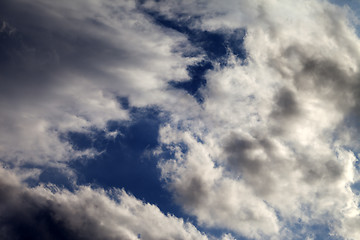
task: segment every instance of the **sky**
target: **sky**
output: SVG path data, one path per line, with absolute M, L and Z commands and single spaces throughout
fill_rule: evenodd
M 69 0 L 57 1 L 35 0 L 1 0 L 0 5 L 0 238 L 6 240 L 71 240 L 217 240 L 283 240 L 292 239 L 321 240 L 360 239 L 360 139 L 360 2 L 356 0 L 138 0 Z

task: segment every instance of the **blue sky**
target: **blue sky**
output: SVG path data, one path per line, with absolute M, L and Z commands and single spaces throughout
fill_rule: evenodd
M 358 137 L 360 39 L 358 33 L 359 1 L 282 1 L 242 0 L 236 1 L 164 0 L 120 1 L 104 0 L 51 2 L 43 0 L 5 0 L 0 3 L 0 205 L 0 238 L 8 240 L 19 239 L 205 239 L 237 240 L 260 239 L 360 239 L 359 178 L 358 154 L 360 149 Z

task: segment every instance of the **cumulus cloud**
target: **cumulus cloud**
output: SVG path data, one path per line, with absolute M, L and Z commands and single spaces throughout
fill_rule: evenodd
M 356 139 L 344 141 L 338 127 L 346 129 L 344 121 L 350 113 L 357 111 L 358 83 L 359 40 L 347 17 L 347 10 L 323 1 L 309 1 L 298 3 L 286 1 L 229 1 L 220 5 L 214 2 L 167 1 L 168 4 L 146 3 L 146 7 L 150 8 L 171 19 L 183 16 L 194 16 L 194 28 L 218 31 L 246 28 L 245 46 L 248 56 L 245 63 L 230 54 L 227 65 L 207 71 L 207 85 L 202 90 L 205 96 L 204 109 L 198 122 L 194 121 L 180 130 L 192 133 L 192 137 L 179 133 L 178 126 L 169 126 L 161 132 L 163 142 L 176 152 L 174 160 L 161 164 L 163 175 L 168 181 L 169 187 L 178 201 L 204 224 L 212 224 L 224 214 L 239 222 L 240 212 L 252 212 L 252 206 L 261 214 L 243 214 L 245 223 L 253 221 L 252 227 L 244 228 L 222 220 L 222 226 L 249 237 L 262 239 L 261 234 L 280 237 L 300 218 L 304 224 L 322 223 L 329 226 L 331 234 L 339 234 L 346 238 L 352 238 L 357 231 L 342 231 L 349 228 L 340 222 L 346 219 L 344 212 L 350 212 L 356 216 L 358 199 L 349 186 L 358 179 L 355 167 L 357 149 L 349 149 L 347 143 Z M 172 144 L 185 143 L 190 148 L 186 154 L 174 148 Z M 267 226 L 261 222 L 268 217 L 266 221 L 275 223 Z M 253 198 L 252 205 L 242 201 Z M 226 191 L 233 184 L 236 190 Z M 204 217 L 204 212 L 215 214 Z M 242 188 L 249 189 L 241 193 Z M 270 212 L 277 212 L 278 217 Z M 227 199 L 233 199 L 233 204 Z
M 20 183 L 15 175 L 6 170 L 1 169 L 0 189 L 1 193 L 0 224 L 0 235 L 2 239 L 119 239 L 123 240 L 132 239 L 208 239 L 206 235 L 202 234 L 191 224 L 170 214 L 164 215 L 155 205 L 147 204 L 128 194 L 123 190 L 116 189 L 106 192 L 100 189 L 96 190 L 89 187 L 81 187 L 76 191 L 72 193 L 68 191 L 59 189 L 55 186 L 40 186 L 36 188 L 27 188 Z
M 222 168 L 217 168 L 210 157 L 206 146 L 198 143 L 188 132 L 181 136 L 176 136 L 183 141 L 186 145 L 192 146 L 186 154 L 177 153 L 178 158 L 171 161 L 165 161 L 160 164 L 163 173 L 163 177 L 168 184 L 169 190 L 174 192 L 174 196 L 176 201 L 183 206 L 188 213 L 196 215 L 200 224 L 210 227 L 219 227 L 229 229 L 252 238 L 260 238 L 271 235 L 275 235 L 279 227 L 275 211 L 270 207 L 261 199 L 256 197 L 248 186 L 242 182 L 228 176 Z
M 314 238 L 311 227 L 317 224 L 328 226 L 325 234 L 350 239 L 358 238 L 359 199 L 352 187 L 359 179 L 356 163 L 360 144 L 354 131 L 358 133 L 360 41 L 349 19 L 349 9 L 338 7 L 326 1 L 247 1 L 138 1 L 65 1 L 54 3 L 38 0 L 30 2 L 18 0 L 0 2 L 0 14 L 3 19 L 0 32 L 2 38 L 0 103 L 1 107 L 0 134 L 0 156 L 3 161 L 17 165 L 32 163 L 52 166 L 83 155 L 97 155 L 95 150 L 80 151 L 58 137 L 66 131 L 88 131 L 93 127 L 106 130 L 108 120 L 128 120 L 129 110 L 118 102 L 118 96 L 127 98 L 130 105 L 138 107 L 155 106 L 170 116 L 166 124 L 161 125 L 159 140 L 161 145 L 156 152 L 165 186 L 173 195 L 174 200 L 189 214 L 195 216 L 199 224 L 208 228 L 222 229 L 245 237 L 259 239 Z M 136 239 L 139 233 L 143 239 L 207 239 L 194 226 L 170 215 L 166 216 L 153 205 L 146 204 L 118 189 L 112 193 L 116 201 L 109 199 L 109 192 L 82 187 L 75 193 L 57 190 L 53 192 L 43 187 L 32 189 L 7 181 L 5 177 L 2 181 L 4 192 L 3 203 L 12 211 L 0 213 L 6 217 L 1 232 L 3 236 L 15 236 L 20 228 L 32 235 L 34 230 L 46 238 L 52 238 L 53 231 L 65 233 L 74 238 Z M 200 35 L 207 33 L 226 35 L 226 39 L 232 39 L 247 52 L 243 56 L 235 53 L 234 48 L 228 47 L 220 60 L 207 53 L 190 35 L 191 30 Z M 204 82 L 196 91 L 203 97 L 200 103 L 190 94 L 168 83 L 189 81 L 188 66 L 202 60 L 212 66 L 205 69 L 199 77 Z M 38 218 L 44 223 L 37 229 L 28 228 Z M 310 232 L 296 233 L 299 221 Z M 28 213 L 21 219 L 17 218 L 18 208 Z M 224 234 L 222 239 L 233 239 L 232 234 Z

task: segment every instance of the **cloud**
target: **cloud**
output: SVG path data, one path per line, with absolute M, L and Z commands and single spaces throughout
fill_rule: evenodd
M 345 129 L 344 121 L 351 112 L 357 112 L 358 79 L 359 41 L 353 28 L 349 23 L 346 10 L 322 1 L 310 1 L 305 4 L 285 1 L 228 1 L 219 5 L 212 1 L 207 2 L 171 1 L 161 4 L 149 1 L 144 5 L 168 18 L 193 18 L 193 28 L 217 32 L 242 28 L 247 29 L 244 43 L 248 58 L 243 62 L 230 54 L 226 65 L 209 70 L 206 75 L 207 84 L 202 89 L 204 100 L 203 108 L 198 121 L 185 122 L 180 129 L 178 125 L 168 125 L 161 131 L 162 141 L 175 151 L 174 158 L 161 164 L 163 175 L 178 202 L 190 213 L 194 214 L 201 224 L 223 227 L 252 238 L 264 238 L 264 235 L 280 237 L 300 219 L 304 225 L 312 225 L 319 222 L 329 226 L 329 232 L 324 234 L 340 235 L 344 237 L 356 236 L 356 231 L 345 233 L 346 225 L 340 222 L 348 218 L 343 214 L 346 210 L 356 215 L 358 198 L 349 186 L 359 178 L 354 165 L 357 160 L 356 149 L 349 149 L 347 143 L 355 140 L 342 141 L 338 128 Z M 186 154 L 173 146 L 184 142 L 189 148 Z M 252 222 L 254 227 L 242 228 L 232 222 Z M 223 213 L 232 220 L 215 223 L 215 219 L 220 219 Z M 272 224 L 266 225 L 262 224 L 265 215 Z M 235 205 L 226 199 L 234 199 Z M 253 199 L 251 204 L 244 199 Z M 235 187 L 229 192 L 230 185 Z
M 157 26 L 136 9 L 134 1 L 123 1 L 116 4 L 111 1 L 91 1 L 86 3 L 67 1 L 56 4 L 50 4 L 40 0 L 31 2 L 20 1 L 2 1 L 0 15 L 12 26 L 18 30 L 13 34 L 1 33 L 8 35 L 6 39 L 2 39 L 4 61 L 1 65 L 1 135 L 8 136 L 0 140 L 1 156 L 3 160 L 21 163 L 31 161 L 38 164 L 63 162 L 81 155 L 93 155 L 98 153 L 93 151 L 87 152 L 76 151 L 66 142 L 59 141 L 58 135 L 68 131 L 76 131 L 85 132 L 94 127 L 104 129 L 108 120 L 128 120 L 128 111 L 122 108 L 118 101 L 118 97 L 127 97 L 133 106 L 143 107 L 165 101 L 170 98 L 169 103 L 176 101 L 176 94 L 180 97 L 185 94 L 177 93 L 165 93 L 168 86 L 167 82 L 171 80 L 182 80 L 187 78 L 186 66 L 196 58 L 183 58 L 180 53 L 175 53 L 172 49 L 182 44 L 182 49 L 187 48 L 186 39 L 180 35 Z
M 99 153 L 92 149 L 78 150 L 69 141 L 62 141 L 59 136 L 70 131 L 87 133 L 93 128 L 107 130 L 107 122 L 129 120 L 129 105 L 138 108 L 153 106 L 170 115 L 168 121 L 160 125 L 159 136 L 160 147 L 156 150 L 163 181 L 175 200 L 187 213 L 196 217 L 199 225 L 209 228 L 222 229 L 245 237 L 259 239 L 312 238 L 317 226 L 326 226 L 325 235 L 356 239 L 359 234 L 357 226 L 359 198 L 350 187 L 360 180 L 356 166 L 359 143 L 352 130 L 358 131 L 358 118 L 360 41 L 349 21 L 349 11 L 324 1 L 228 1 L 223 2 L 213 1 L 101 1 L 48 3 L 42 0 L 29 2 L 18 0 L 0 2 L 0 13 L 4 19 L 0 32 L 3 44 L 0 96 L 1 105 L 0 136 L 0 158 L 7 163 L 20 166 L 33 163 L 51 168 L 80 156 L 94 156 Z M 113 190 L 118 203 L 109 199 L 109 192 L 82 187 L 75 193 L 57 190 L 53 193 L 43 187 L 31 189 L 2 180 L 5 189 L 3 201 L 11 209 L 7 221 L 15 224 L 3 223 L 3 235 L 16 234 L 18 227 L 32 226 L 37 217 L 44 220 L 43 226 L 34 229 L 45 238 L 51 235 L 48 229 L 67 233 L 73 238 L 113 238 L 136 239 L 139 233 L 143 239 L 197 239 L 204 236 L 192 226 L 175 217 L 163 215 L 155 206 L 143 203 L 123 191 Z M 221 59 L 214 56 L 212 50 L 200 43 L 193 42 L 203 40 L 202 35 L 234 40 L 246 54 L 238 55 L 232 47 L 220 47 Z M 189 87 L 175 88 L 196 75 L 191 69 L 195 69 L 201 60 L 206 60 L 197 72 L 199 84 Z M 23 205 L 28 215 L 20 219 L 16 215 L 18 207 Z M 309 232 L 303 233 L 295 227 L 300 223 Z M 171 227 L 158 231 L 157 223 Z M 119 97 L 128 101 L 127 107 L 118 101 Z M 171 23 L 161 24 L 159 16 Z M 188 25 L 181 28 L 175 23 Z M 229 233 L 224 239 L 233 237 Z
M 1 196 L 0 200 L 1 204 L 0 213 L 1 217 L 0 224 L 0 235 L 2 239 L 109 239 L 207 239 L 206 235 L 202 234 L 190 223 L 169 214 L 165 215 L 154 205 L 144 203 L 128 194 L 123 190 L 116 189 L 106 192 L 100 189 L 96 190 L 89 187 L 81 187 L 73 193 L 59 189 L 54 186 L 31 188 L 24 187 L 18 180 L 16 176 L 7 170 L 1 169 L 1 178 L 0 182 Z
M 257 198 L 244 182 L 237 181 L 226 174 L 222 168 L 215 167 L 214 163 L 208 154 L 208 147 L 204 144 L 198 144 L 196 140 L 188 133 L 183 133 L 183 135 L 178 135 L 176 139 L 184 140 L 184 144 L 191 146 L 186 154 L 177 153 L 178 158 L 160 163 L 164 180 L 167 181 L 169 190 L 174 192 L 174 196 L 176 201 L 183 206 L 187 213 L 197 216 L 198 222 L 206 227 L 223 228 L 228 229 L 251 238 L 260 238 L 273 235 L 276 235 L 279 226 L 276 215 L 272 208 L 268 207 L 263 200 Z M 174 151 L 180 151 L 179 149 Z

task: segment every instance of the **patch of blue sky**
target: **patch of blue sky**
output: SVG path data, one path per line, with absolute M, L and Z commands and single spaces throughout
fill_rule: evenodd
M 360 1 L 358 0 L 330 0 L 330 2 L 339 6 L 348 8 L 349 9 L 353 12 L 355 18 L 351 19 L 350 19 L 355 26 L 357 35 L 360 36 L 360 17 L 359 19 L 360 13 Z
M 66 134 L 66 139 L 77 149 L 83 150 L 89 148 L 94 148 L 99 151 L 104 151 L 104 153 L 93 159 L 83 159 L 75 160 L 70 163 L 70 167 L 77 173 L 77 185 L 86 185 L 90 184 L 95 187 L 100 187 L 105 189 L 118 188 L 122 188 L 136 197 L 146 202 L 154 204 L 159 207 L 162 212 L 172 214 L 194 224 L 200 231 L 219 240 L 224 233 L 229 233 L 227 229 L 211 228 L 198 225 L 195 217 L 188 214 L 183 211 L 180 206 L 175 203 L 171 193 L 167 190 L 161 177 L 157 162 L 161 159 L 171 159 L 175 157 L 174 146 L 184 154 L 188 152 L 188 146 L 184 143 L 178 143 L 176 145 L 161 145 L 158 141 L 159 127 L 169 120 L 155 107 L 143 108 L 134 108 L 129 106 L 131 117 L 131 121 L 123 122 L 109 121 L 107 128 L 108 131 L 117 131 L 122 133 L 112 139 L 105 136 L 107 132 L 100 130 L 95 130 L 90 133 L 71 132 Z M 72 190 L 62 172 L 56 169 L 48 169 L 43 172 L 39 181 L 46 183 L 53 183 L 59 186 L 63 186 Z M 163 152 L 159 155 L 155 156 L 151 154 L 153 149 L 160 147 Z M 230 233 L 239 240 L 245 240 L 247 239 L 233 233 Z M 128 104 L 126 98 L 120 98 L 123 104 Z
M 108 122 L 107 131 L 118 131 L 120 134 L 113 138 L 107 138 L 105 131 L 93 132 L 94 136 L 85 136 L 81 133 L 71 133 L 69 142 L 77 148 L 82 147 L 94 148 L 98 151 L 103 151 L 103 153 L 94 159 L 72 161 L 70 165 L 78 174 L 78 184 L 90 184 L 97 185 L 106 189 L 114 187 L 123 188 L 138 198 L 157 205 L 165 212 L 173 210 L 174 206 L 168 192 L 164 189 L 160 180 L 160 173 L 157 167 L 157 160 L 151 153 L 155 148 L 159 146 L 158 139 L 159 129 L 160 125 L 166 121 L 161 115 L 160 111 L 152 107 L 147 108 L 131 108 L 130 112 L 132 121 L 128 122 Z
M 74 191 L 78 187 L 74 186 L 74 178 L 71 176 L 69 176 L 69 172 L 64 169 L 60 167 L 51 166 L 45 167 L 41 165 L 33 164 L 26 164 L 22 166 L 21 165 L 22 169 L 30 170 L 37 170 L 41 169 L 41 172 L 38 177 L 35 177 L 31 176 L 27 178 L 24 180 L 29 187 L 35 187 L 39 185 L 40 184 L 51 184 L 55 185 L 60 188 L 64 188 L 70 191 Z M 13 167 L 15 166 L 7 166 L 11 169 L 15 168 Z
M 155 23 L 163 27 L 171 29 L 185 35 L 191 44 L 203 50 L 209 60 L 224 63 L 222 60 L 228 56 L 229 50 L 236 56 L 240 59 L 246 59 L 247 55 L 246 51 L 243 44 L 246 33 L 246 29 L 241 29 L 218 31 L 212 32 L 205 30 L 196 29 L 190 27 L 194 20 L 196 20 L 196 17 L 191 18 L 186 20 L 176 20 L 168 19 L 154 12 L 145 11 L 154 19 Z M 184 19 L 180 17 L 179 19 Z
M 196 99 L 198 103 L 203 103 L 204 99 L 200 91 L 199 90 L 201 87 L 206 85 L 206 81 L 205 74 L 207 70 L 212 69 L 213 69 L 213 65 L 208 61 L 203 61 L 196 64 L 197 65 L 188 66 L 187 70 L 190 77 L 190 81 L 180 82 L 172 81 L 168 83 L 173 87 L 187 91 L 190 94 Z
M 299 218 L 298 222 L 289 227 L 291 231 L 292 233 L 293 231 L 293 238 L 291 239 L 298 240 L 308 239 L 317 240 L 343 240 L 344 238 L 334 235 L 328 224 L 310 224 L 312 225 L 304 224 Z
M 185 143 L 181 142 L 179 143 L 165 144 L 161 146 L 161 152 L 158 157 L 161 159 L 167 159 L 165 160 L 171 159 L 175 159 L 176 157 L 176 153 L 179 151 L 183 154 L 185 155 L 188 151 L 188 147 Z
M 351 185 L 352 192 L 358 196 L 360 195 L 360 181 L 356 182 Z M 360 205 L 359 206 L 360 208 Z
M 350 138 L 355 139 L 359 134 L 360 124 L 359 119 L 359 115 L 355 109 L 353 110 L 355 111 L 350 111 L 344 119 L 340 127 L 344 127 L 350 129 Z M 359 146 L 355 140 L 354 144 L 346 145 L 342 146 L 345 150 L 353 152 L 357 160 L 355 164 L 355 170 L 360 171 L 359 159 L 360 151 L 360 144 Z M 333 143 L 337 140 L 338 140 L 340 136 L 336 133 L 333 137 Z M 337 131 L 342 134 L 342 132 L 341 128 Z
M 351 134 L 350 138 L 354 139 L 355 137 L 356 139 L 359 134 L 360 124 L 358 120 L 360 118 L 359 117 L 356 111 L 351 111 L 344 119 L 340 127 L 345 127 L 352 130 L 350 130 Z M 346 145 L 342 146 L 345 150 L 353 152 L 355 157 L 356 157 L 356 161 L 354 164 L 354 170 L 360 172 L 360 163 L 359 159 L 360 153 L 360 149 L 358 145 L 357 146 L 356 141 L 354 141 L 355 145 L 351 146 L 352 145 L 348 146 Z M 357 195 L 360 195 L 360 181 L 359 181 L 352 183 L 350 186 L 353 193 Z M 333 135 L 332 143 L 334 144 L 340 138 L 339 133 L 342 134 L 343 131 L 340 129 L 338 129 L 338 133 Z
M 169 84 L 173 87 L 185 90 L 196 99 L 199 104 L 203 103 L 204 99 L 199 89 L 204 86 L 206 86 L 206 80 L 205 75 L 207 71 L 213 69 L 213 64 L 216 63 L 223 67 L 226 66 L 230 51 L 234 55 L 239 59 L 246 60 L 247 54 L 244 45 L 244 39 L 246 32 L 244 29 L 239 29 L 220 32 L 221 31 L 213 32 L 191 28 L 192 21 L 196 19 L 196 16 L 191 19 L 185 20 L 176 20 L 168 19 L 155 12 L 152 12 L 141 8 L 141 2 L 139 8 L 141 9 L 153 19 L 155 23 L 165 28 L 171 29 L 185 35 L 191 44 L 201 50 L 200 52 L 196 51 L 192 53 L 186 52 L 184 57 L 190 57 L 197 56 L 204 53 L 206 57 L 202 61 L 188 67 L 187 70 L 190 78 L 188 81 L 182 82 L 170 81 Z M 180 17 L 179 19 L 185 19 Z

